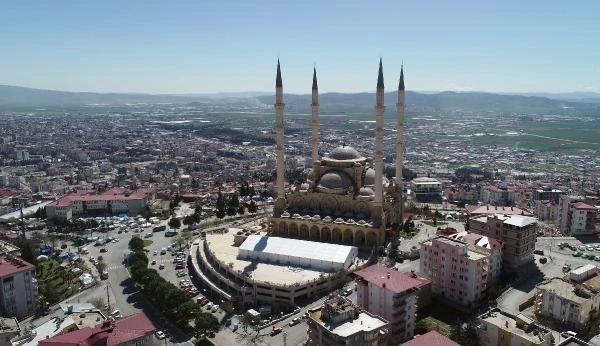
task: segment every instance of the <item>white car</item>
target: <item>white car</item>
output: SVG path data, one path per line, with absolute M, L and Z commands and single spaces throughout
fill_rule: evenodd
M 164 333 L 165 332 L 163 332 L 159 330 L 155 332 L 155 333 L 157 339 L 161 339 L 161 340 L 165 338 L 166 337 Z
M 212 306 L 211 311 L 212 312 L 217 312 L 219 308 L 219 305 L 216 304 Z

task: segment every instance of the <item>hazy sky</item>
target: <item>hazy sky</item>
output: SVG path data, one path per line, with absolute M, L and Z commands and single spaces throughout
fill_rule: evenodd
M 285 93 L 310 93 L 312 69 L 316 62 L 320 91 L 373 91 L 376 84 L 378 58 L 382 55 L 387 89 L 397 88 L 400 65 L 404 61 L 407 90 L 551 91 L 600 91 L 600 2 L 591 0 L 449 1 L 326 1 L 291 0 L 269 1 L 215 1 L 207 0 L 183 1 L 120 0 L 82 1 L 6 1 L 0 5 L 0 84 L 74 91 L 124 91 L 162 93 L 194 93 L 240 91 L 272 91 L 274 87 L 276 60 L 281 59 Z

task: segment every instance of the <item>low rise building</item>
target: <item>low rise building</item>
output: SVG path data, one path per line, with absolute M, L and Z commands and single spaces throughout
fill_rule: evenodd
M 416 319 L 416 315 L 420 288 L 431 284 L 430 280 L 417 279 L 416 275 L 395 271 L 379 264 L 376 264 L 356 272 L 357 280 L 357 305 L 363 309 L 386 319 L 390 323 L 389 332 L 389 340 L 395 344 L 413 338 Z
M 574 329 L 579 329 L 587 327 L 591 319 L 598 317 L 598 311 L 600 307 L 600 276 L 594 275 L 586 279 L 582 276 L 582 282 L 570 282 L 557 277 L 546 281 L 540 284 L 536 288 L 536 313 L 542 316 L 551 318 L 559 322 L 564 326 Z
M 423 346 L 427 345 L 436 346 L 459 346 L 461 345 L 434 330 L 429 332 L 422 335 L 417 335 L 412 339 L 399 345 L 401 346 Z
M 48 219 L 53 219 L 68 220 L 75 216 L 107 214 L 123 214 L 136 215 L 142 212 L 147 205 L 153 200 L 153 189 L 148 189 L 129 190 L 118 188 L 113 188 L 104 191 L 86 190 L 79 190 L 63 197 L 46 205 L 46 211 Z
M 21 328 L 16 318 L 8 318 L 0 317 L 0 346 L 11 346 L 10 340 L 21 333 Z
M 480 338 L 481 344 L 486 346 L 509 345 L 532 346 L 548 346 L 553 345 L 553 337 L 551 331 L 544 327 L 536 323 L 531 319 L 522 314 L 514 316 L 497 309 L 494 309 L 478 317 L 479 326 L 478 331 Z
M 308 333 L 307 345 L 315 346 L 326 345 L 384 345 L 388 344 L 388 322 L 382 318 L 365 311 L 363 311 L 349 300 L 339 296 L 334 296 L 324 302 L 322 306 L 308 311 L 307 315 Z
M 479 234 L 495 238 L 503 242 L 503 265 L 506 269 L 510 269 L 514 270 L 523 265 L 532 262 L 534 259 L 533 253 L 537 236 L 537 219 L 531 216 L 502 214 L 493 214 L 491 215 L 483 215 L 469 218 L 468 223 L 468 228 L 470 232 Z
M 79 329 L 39 341 L 39 346 L 68 346 L 91 345 L 118 346 L 132 345 L 139 346 L 148 346 L 153 345 L 155 327 L 145 314 L 139 313 L 116 320 L 107 320 L 93 327 L 88 327 Z
M 410 188 L 411 192 L 416 202 L 438 202 L 438 203 L 442 201 L 442 183 L 438 179 L 425 177 L 414 178 L 410 183 Z
M 490 270 L 490 255 L 469 249 L 469 243 L 441 236 L 434 238 L 421 243 L 420 258 L 420 272 L 432 281 L 432 293 L 468 309 L 474 309 L 486 296 L 488 277 Z
M 35 266 L 17 257 L 8 254 L 0 255 L 0 303 L 5 311 L 11 316 L 21 319 L 31 315 L 35 312 L 37 299 L 37 283 L 35 279 Z

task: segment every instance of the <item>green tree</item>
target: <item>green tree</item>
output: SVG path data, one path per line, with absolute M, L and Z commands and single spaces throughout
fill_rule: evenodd
M 204 339 L 208 335 L 218 332 L 219 328 L 219 322 L 217 318 L 213 315 L 209 313 L 201 312 L 196 315 L 194 322 L 194 328 L 193 335 L 198 339 Z
M 34 265 L 36 264 L 37 260 L 33 250 L 33 245 L 32 247 L 31 241 L 22 236 L 20 236 L 16 239 L 15 244 L 19 249 L 21 254 L 21 258 L 27 262 L 28 262 Z
M 249 204 L 248 205 L 248 212 L 251 213 L 256 213 L 258 209 L 257 205 L 254 200 L 251 200 Z
M 171 228 L 178 229 L 181 227 L 181 220 L 178 218 L 174 217 L 170 219 L 168 224 Z
M 135 252 L 140 251 L 142 251 L 144 247 L 144 240 L 139 237 L 133 237 L 129 242 L 128 247 L 129 245 L 129 249 Z

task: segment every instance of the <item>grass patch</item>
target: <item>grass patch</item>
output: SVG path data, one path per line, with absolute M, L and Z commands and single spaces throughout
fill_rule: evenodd
M 421 333 L 425 333 L 432 330 L 435 330 L 444 335 L 449 336 L 453 325 L 459 320 L 464 322 L 470 318 L 468 314 L 457 310 L 434 300 L 431 303 L 431 304 L 418 313 L 418 318 L 415 332 Z
M 144 247 L 147 247 L 151 245 L 152 243 L 153 245 L 153 241 L 148 239 L 144 239 L 146 240 L 143 240 L 144 244 Z
M 65 267 L 60 267 L 60 263 L 54 259 L 50 259 L 39 263 L 36 267 L 36 275 L 38 279 L 38 290 L 40 293 L 49 304 L 53 304 L 63 300 L 76 293 L 79 292 L 81 284 L 80 283 L 76 276 L 71 273 L 71 269 L 75 267 L 72 265 Z

